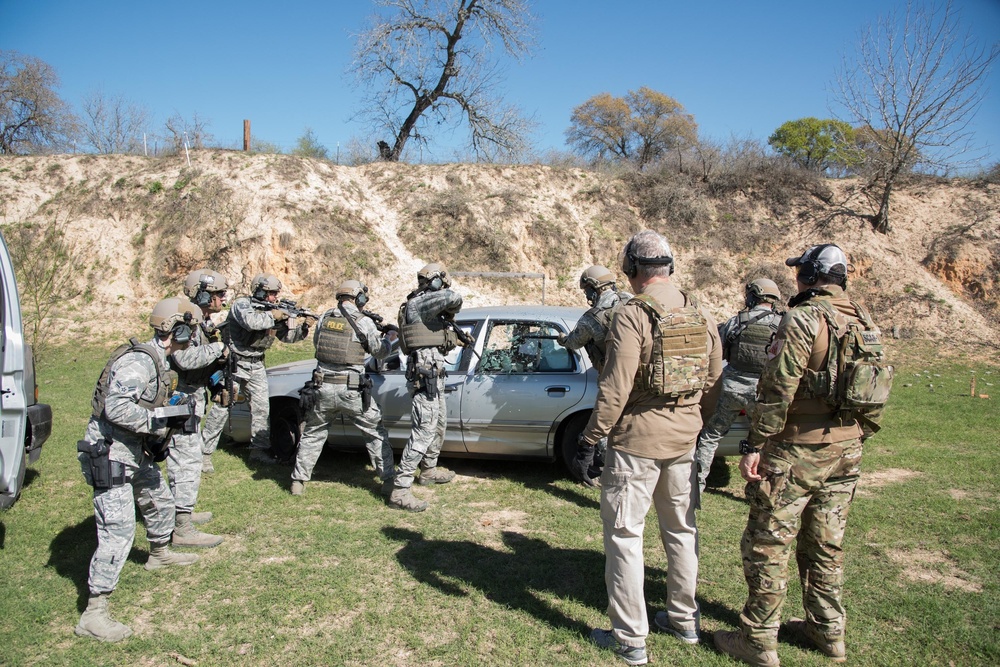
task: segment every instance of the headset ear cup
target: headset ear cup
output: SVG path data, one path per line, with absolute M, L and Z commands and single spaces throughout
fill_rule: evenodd
M 442 289 L 443 285 L 443 282 L 440 276 L 435 276 L 430 283 L 430 287 L 432 291 L 436 291 Z

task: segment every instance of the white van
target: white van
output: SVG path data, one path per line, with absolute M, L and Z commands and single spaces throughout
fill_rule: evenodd
M 32 350 L 24 340 L 19 295 L 12 263 L 6 242 L 0 232 L 0 319 L 0 365 L 0 461 L 0 510 L 12 506 L 21 493 L 27 464 L 39 459 L 42 446 L 52 432 L 52 407 L 37 402 L 37 388 Z

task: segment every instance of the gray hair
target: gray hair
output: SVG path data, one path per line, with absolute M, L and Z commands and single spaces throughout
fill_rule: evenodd
M 647 229 L 639 232 L 633 236 L 623 250 L 622 257 L 624 261 L 625 251 L 630 249 L 633 256 L 637 258 L 668 258 L 673 259 L 673 254 L 669 243 L 664 236 L 652 230 Z M 638 262 L 637 267 L 637 279 L 647 279 L 657 277 L 669 277 L 673 272 L 673 263 L 667 264 L 651 264 Z

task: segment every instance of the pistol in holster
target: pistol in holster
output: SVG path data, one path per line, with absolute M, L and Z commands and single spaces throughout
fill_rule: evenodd
M 366 374 L 360 375 L 359 384 L 359 390 L 361 394 L 362 406 L 362 413 L 366 413 L 369 409 L 371 405 L 372 396 L 373 380 Z
M 437 379 L 441 374 L 433 367 L 426 367 L 412 366 L 408 368 L 407 379 L 414 383 L 415 392 L 424 392 L 429 400 L 437 399 L 438 393 Z
M 309 412 L 315 407 L 318 390 L 315 379 L 306 381 L 304 385 L 299 391 L 299 406 L 300 410 L 303 415 Z
M 95 443 L 84 440 L 78 441 L 77 451 L 88 454 L 90 467 L 92 487 L 96 490 L 107 490 L 111 488 L 124 485 L 126 482 L 125 465 L 120 462 L 111 460 L 109 456 L 111 447 L 111 441 L 102 439 Z

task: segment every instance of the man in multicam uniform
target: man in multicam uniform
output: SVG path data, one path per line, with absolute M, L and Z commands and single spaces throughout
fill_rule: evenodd
M 629 665 L 647 664 L 645 642 L 649 629 L 644 583 L 643 530 L 650 505 L 656 508 L 660 537 L 668 559 L 666 610 L 655 613 L 655 626 L 689 645 L 699 643 L 700 611 L 695 597 L 698 569 L 697 531 L 692 492 L 696 477 L 693 465 L 696 437 L 702 426 L 702 404 L 714 405 L 722 367 L 721 348 L 714 319 L 691 297 L 672 284 L 673 255 L 667 239 L 650 229 L 634 235 L 624 249 L 622 267 L 636 296 L 617 311 L 608 334 L 606 363 L 600 378 L 598 396 L 592 416 L 580 437 L 581 456 L 593 448 L 601 437 L 609 436 L 606 464 L 601 479 L 601 510 L 606 558 L 605 575 L 611 629 L 594 628 L 589 638 L 600 647 L 611 649 Z M 574 475 L 580 478 L 587 468 L 574 466 Z
M 212 520 L 211 512 L 194 513 L 200 487 L 204 442 L 199 426 L 208 400 L 206 393 L 211 374 L 219 368 L 225 347 L 222 342 L 209 342 L 204 333 L 203 312 L 207 305 L 220 298 L 216 293 L 209 293 L 204 287 L 217 281 L 208 269 L 200 269 L 189 275 L 185 285 L 185 293 L 196 300 L 184 306 L 191 311 L 187 322 L 192 330 L 190 343 L 186 348 L 176 351 L 168 357 L 171 367 L 179 374 L 177 391 L 191 397 L 196 406 L 195 421 L 191 428 L 178 429 L 174 434 L 169 445 L 167 464 L 168 481 L 176 506 L 175 528 L 172 540 L 173 546 L 198 547 L 215 547 L 223 541 L 223 537 L 201 532 L 194 526 Z
M 98 381 L 92 403 L 93 411 L 83 440 L 78 443 L 79 458 L 85 479 L 94 489 L 93 503 L 97 529 L 98 546 L 90 562 L 88 581 L 90 598 L 75 630 L 76 634 L 110 642 L 122 641 L 133 633 L 129 627 L 110 618 L 108 611 L 108 598 L 115 589 L 134 540 L 136 523 L 136 504 L 141 512 L 151 551 L 145 569 L 153 570 L 172 565 L 189 565 L 198 559 L 197 555 L 172 552 L 168 546 L 174 527 L 174 500 L 154 458 L 162 456 L 163 445 L 170 435 L 168 420 L 154 417 L 154 409 L 165 406 L 177 379 L 167 368 L 167 356 L 187 345 L 179 341 L 191 336 L 191 328 L 184 320 L 184 301 L 175 298 L 162 300 L 153 309 L 149 320 L 155 335 L 148 343 L 139 344 L 134 338 L 130 346 L 115 352 Z
M 560 334 L 558 341 L 562 346 L 570 350 L 585 349 L 592 364 L 599 374 L 603 369 L 606 353 L 606 338 L 613 316 L 619 305 L 628 301 L 633 296 L 627 292 L 619 292 L 615 284 L 615 277 L 606 267 L 595 265 L 585 270 L 580 277 L 580 285 L 591 308 L 581 316 L 575 328 L 568 334 Z M 584 477 L 583 484 L 597 487 L 607 445 L 607 437 L 598 442 L 595 455 L 596 464 L 590 467 L 589 474 Z
M 382 496 L 391 494 L 395 474 L 392 450 L 379 406 L 370 396 L 370 381 L 366 374 L 364 364 L 366 353 L 381 361 L 389 356 L 398 337 L 396 331 L 391 329 L 382 334 L 371 317 L 361 312 L 368 300 L 368 288 L 358 280 L 346 280 L 336 290 L 338 306 L 327 311 L 320 317 L 313 338 L 316 349 L 317 367 L 313 374 L 311 393 L 312 406 L 304 413 L 305 425 L 299 445 L 292 476 L 291 495 L 301 495 L 327 440 L 331 423 L 340 413 L 348 416 L 366 437 L 366 445 L 376 473 L 382 482 Z
M 226 277 L 215 271 L 204 269 L 198 269 L 190 273 L 185 282 L 184 294 L 202 309 L 201 338 L 210 343 L 221 342 L 221 330 L 215 323 L 223 320 L 213 320 L 225 307 L 226 294 L 229 287 Z M 203 444 L 202 473 L 214 473 L 214 467 L 211 456 L 217 448 L 222 431 L 229 416 L 229 408 L 215 401 L 206 404 L 207 409 L 201 429 Z M 225 397 L 231 401 L 236 397 Z
M 267 308 L 271 304 L 276 304 L 282 286 L 280 280 L 272 274 L 257 274 L 250 283 L 251 297 L 241 297 L 234 300 L 228 318 L 231 340 L 231 351 L 237 358 L 235 377 L 237 393 L 246 394 L 250 402 L 251 423 L 250 460 L 266 464 L 273 464 L 277 461 L 271 454 L 268 387 L 264 360 L 266 351 L 277 338 L 287 343 L 293 343 L 303 339 L 308 333 L 308 322 L 296 323 L 296 319 L 283 310 L 276 308 Z
M 438 458 L 442 449 L 447 425 L 447 409 L 445 389 L 445 354 L 456 346 L 457 340 L 452 320 L 462 307 L 462 297 L 450 289 L 450 280 L 445 269 L 432 262 L 418 271 L 418 289 L 408 295 L 407 300 L 400 308 L 398 318 L 403 348 L 407 355 L 407 387 L 412 398 L 411 417 L 411 434 L 403 451 L 389 502 L 390 507 L 416 512 L 425 510 L 429 504 L 414 497 L 411 490 L 418 466 L 421 470 L 419 481 L 423 485 L 448 483 L 455 477 L 454 473 L 438 465 Z
M 723 344 L 723 357 L 728 363 L 723 372 L 720 398 L 713 414 L 700 433 L 696 453 L 700 493 L 704 492 L 714 456 L 721 439 L 729 430 L 734 421 L 744 409 L 750 414 L 754 405 L 758 381 L 766 359 L 766 353 L 780 320 L 780 314 L 773 308 L 780 299 L 779 287 L 770 279 L 761 278 L 748 283 L 745 288 L 745 308 L 720 327 L 720 338 Z
M 824 300 L 846 321 L 858 321 L 858 311 L 845 294 L 849 261 L 841 249 L 832 243 L 811 247 L 800 257 L 788 258 L 786 265 L 797 267 L 798 294 L 792 298 L 768 353 L 768 361 L 761 377 L 748 440 L 741 442 L 740 472 L 746 480 L 750 511 L 741 546 L 749 595 L 740 615 L 739 631 L 715 633 L 715 645 L 722 651 L 751 665 L 778 667 L 777 641 L 781 609 L 787 593 L 787 569 L 791 546 L 797 537 L 796 556 L 802 587 L 806 620 L 793 619 L 786 624 L 792 631 L 803 635 L 815 648 L 838 663 L 845 661 L 845 612 L 841 601 L 844 557 L 842 546 L 846 521 L 860 473 L 863 440 L 872 434 L 870 428 L 831 412 L 830 404 L 813 389 L 825 366 L 830 345 L 827 321 L 817 304 Z M 882 410 L 878 409 L 865 416 L 877 422 Z

